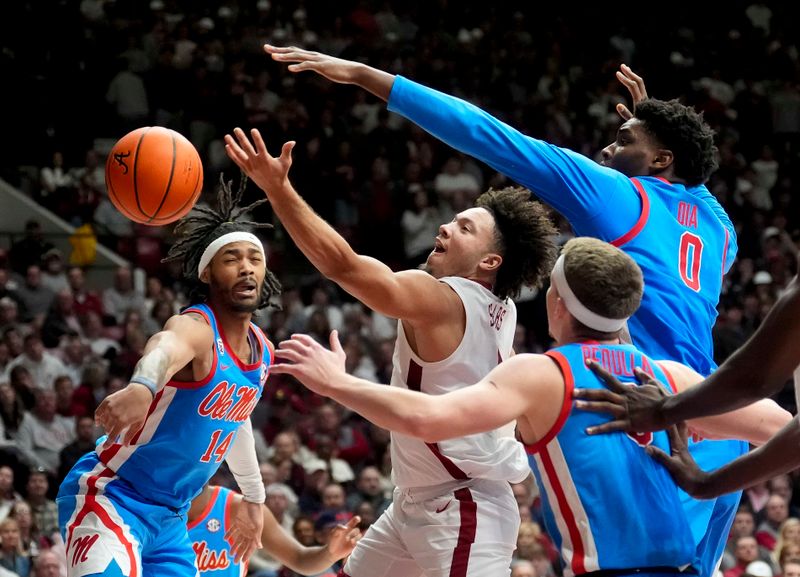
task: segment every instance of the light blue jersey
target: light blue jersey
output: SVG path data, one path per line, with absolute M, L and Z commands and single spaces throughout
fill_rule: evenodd
M 628 325 L 635 346 L 652 358 L 678 361 L 706 376 L 715 370 L 711 332 L 717 315 L 716 310 L 723 276 L 735 259 L 737 249 L 736 232 L 726 212 L 704 185 L 689 187 L 653 177 L 629 178 L 617 170 L 602 166 L 580 154 L 525 135 L 469 103 L 397 76 L 390 95 L 388 106 L 454 148 L 480 160 L 524 186 L 566 217 L 578 235 L 595 237 L 619 246 L 638 263 L 643 273 L 645 288 L 642 304 Z M 738 495 L 717 500 L 700 502 L 683 495 L 689 516 L 697 514 L 696 525 L 712 522 L 698 545 L 698 555 L 705 559 L 703 566 L 714 566 L 720 556 L 735 510 L 731 505 Z M 704 441 L 702 452 L 692 446 L 692 453 L 702 469 L 710 469 L 722 459 L 731 459 L 744 445 L 738 442 Z
M 651 444 L 668 451 L 669 443 L 665 432 L 630 435 L 619 433 L 597 436 L 586 435 L 586 428 L 604 421 L 604 416 L 573 408 L 572 396 L 573 388 L 603 388 L 603 384 L 586 366 L 586 358 L 595 359 L 624 382 L 635 382 L 633 368 L 638 367 L 657 378 L 664 379 L 665 375 L 661 368 L 631 345 L 602 345 L 586 342 L 557 347 L 547 353 L 559 366 L 565 381 L 564 403 L 560 416 L 551 431 L 535 444 L 527 447 L 530 463 L 540 489 L 545 524 L 561 555 L 564 575 L 568 577 L 601 571 L 635 572 L 639 575 L 679 574 L 694 562 L 696 545 L 682 506 L 677 486 L 665 468 L 647 455 L 643 448 Z
M 189 535 L 196 557 L 197 567 L 202 577 L 241 577 L 246 574 L 247 563 L 234 563 L 234 557 L 231 553 L 229 542 L 224 539 L 224 535 L 230 524 L 230 518 L 233 513 L 232 508 L 236 493 L 224 487 L 212 486 L 210 498 L 205 510 L 201 512 L 199 516 L 187 525 Z

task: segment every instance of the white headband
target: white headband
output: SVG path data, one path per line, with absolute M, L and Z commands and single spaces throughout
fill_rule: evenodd
M 560 297 L 563 301 L 568 311 L 580 322 L 590 328 L 605 333 L 610 333 L 618 331 L 623 328 L 628 318 L 614 319 L 608 318 L 593 312 L 580 302 L 569 286 L 566 279 L 564 269 L 564 256 L 562 253 L 557 260 L 552 272 L 552 277 L 555 282 Z
M 202 274 L 203 270 L 205 269 L 216 254 L 223 246 L 236 242 L 245 241 L 254 245 L 266 256 L 265 251 L 261 242 L 254 234 L 243 231 L 238 231 L 229 233 L 223 235 L 211 242 L 204 251 L 200 259 L 198 266 L 198 276 Z

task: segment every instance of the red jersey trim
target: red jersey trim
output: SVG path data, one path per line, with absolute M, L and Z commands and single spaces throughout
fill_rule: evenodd
M 525 445 L 526 452 L 529 454 L 535 454 L 542 450 L 548 443 L 554 439 L 563 427 L 571 411 L 574 386 L 574 377 L 569 363 L 562 353 L 555 351 L 549 351 L 544 354 L 553 360 L 559 368 L 564 378 L 565 389 L 563 402 L 557 420 L 546 434 L 535 443 L 530 445 Z
M 729 232 L 727 228 L 724 228 L 725 232 L 725 239 L 722 254 L 721 277 L 723 277 L 726 273 L 725 267 L 727 258 L 728 247 L 729 243 Z
M 668 386 L 673 394 L 679 394 L 673 377 L 669 371 L 660 363 L 656 362 L 656 364 L 664 373 L 666 377 Z
M 213 508 L 216 502 L 220 489 L 217 485 L 211 488 L 211 495 L 205 507 L 198 517 L 192 521 L 187 524 L 187 530 L 191 530 L 201 523 L 209 514 Z
M 246 363 L 241 360 L 229 344 L 225 333 L 221 326 L 217 324 L 217 331 L 221 338 L 226 351 L 240 369 L 244 371 L 251 371 L 260 367 L 263 356 L 263 345 L 258 337 L 258 334 L 255 332 L 252 323 L 248 328 L 249 331 L 253 331 L 260 344 L 260 349 L 257 355 L 257 361 L 251 364 Z M 209 303 L 208 306 L 216 313 Z
M 212 353 L 213 356 L 210 371 L 204 378 L 198 381 L 182 381 L 170 380 L 164 385 L 180 389 L 193 389 L 202 387 L 209 383 L 215 374 L 218 359 L 217 355 L 216 344 L 212 344 Z M 187 308 L 180 314 L 192 313 L 201 315 L 213 330 L 214 325 L 208 315 L 202 310 L 194 308 Z
M 652 177 L 663 182 L 668 185 L 672 186 L 672 183 L 665 178 L 658 176 L 656 176 Z
M 642 207 L 639 219 L 635 225 L 624 235 L 610 242 L 614 246 L 619 247 L 633 240 L 642 230 L 646 224 L 649 218 L 650 207 L 650 203 L 648 195 L 640 181 L 635 178 L 631 178 L 631 182 L 633 183 L 639 194 L 642 202 Z

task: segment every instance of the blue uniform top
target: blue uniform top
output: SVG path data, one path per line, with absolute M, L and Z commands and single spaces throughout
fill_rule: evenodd
M 641 306 L 629 322 L 630 335 L 637 347 L 652 358 L 678 361 L 706 376 L 715 370 L 711 333 L 717 314 L 716 309 L 723 277 L 735 259 L 737 247 L 735 230 L 726 212 L 704 185 L 688 187 L 652 177 L 629 178 L 620 172 L 598 164 L 583 155 L 525 135 L 469 103 L 397 76 L 387 106 L 454 148 L 480 160 L 524 186 L 566 217 L 578 235 L 595 237 L 621 247 L 640 265 L 646 285 Z M 696 526 L 712 522 L 697 553 L 712 567 L 720 558 L 739 493 L 714 500 L 699 502 L 684 494 L 685 505 L 691 519 L 696 514 Z M 745 451 L 746 444 L 736 441 L 705 441 L 690 448 L 701 468 L 709 470 Z
M 236 494 L 227 488 L 215 486 L 210 488 L 211 494 L 209 502 L 206 507 L 196 519 L 187 524 L 188 533 L 196 556 L 196 564 L 201 576 L 228 577 L 241 577 L 246 574 L 247 563 L 234 563 L 229 542 L 224 539 L 224 535 L 229 526 L 229 520 L 232 513 L 232 507 Z
M 600 345 L 593 343 L 575 343 L 553 349 L 547 353 L 558 365 L 565 380 L 565 396 L 561 414 L 552 429 L 536 444 L 527 447 L 530 463 L 540 489 L 545 524 L 560 552 L 566 577 L 604 570 L 645 569 L 674 567 L 676 574 L 694 561 L 696 545 L 681 503 L 678 488 L 666 469 L 646 454 L 642 447 L 652 444 L 668 451 L 669 444 L 665 431 L 632 436 L 620 433 L 589 437 L 584 430 L 605 420 L 602 415 L 572 408 L 572 388 L 602 388 L 603 384 L 585 365 L 586 358 L 593 358 L 625 382 L 635 382 L 633 368 L 638 367 L 662 380 L 666 374 L 656 364 L 631 345 Z
M 734 260 L 737 248 L 735 231 L 726 213 L 704 185 L 687 187 L 650 177 L 631 179 L 618 171 L 598 164 L 583 155 L 526 136 L 473 105 L 397 76 L 390 95 L 389 109 L 406 117 L 449 145 L 484 162 L 527 188 L 566 217 L 579 235 L 595 237 L 620 246 L 633 257 L 642 269 L 646 288 L 642 305 L 628 324 L 634 344 L 651 357 L 679 361 L 707 376 L 714 368 L 711 333 L 715 318 L 722 277 Z
M 219 467 L 232 445 L 239 427 L 247 420 L 261 396 L 272 358 L 271 345 L 259 327 L 251 323 L 249 335 L 252 350 L 257 351 L 256 361 L 250 364 L 243 363 L 228 344 L 210 306 L 203 304 L 190 307 L 183 312 L 202 314 L 214 332 L 212 369 L 203 380 L 196 382 L 169 381 L 154 397 L 144 426 L 130 445 L 113 444 L 109 449 L 96 448 L 99 459 L 149 501 L 162 504 L 180 511 L 187 510 L 190 502 L 202 489 Z

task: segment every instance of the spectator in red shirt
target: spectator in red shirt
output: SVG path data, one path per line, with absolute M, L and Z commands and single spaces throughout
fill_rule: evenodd
M 741 577 L 750 563 L 757 560 L 759 556 L 758 543 L 754 537 L 748 536 L 742 536 L 736 539 L 734 552 L 736 563 L 734 567 L 724 572 L 723 577 Z

